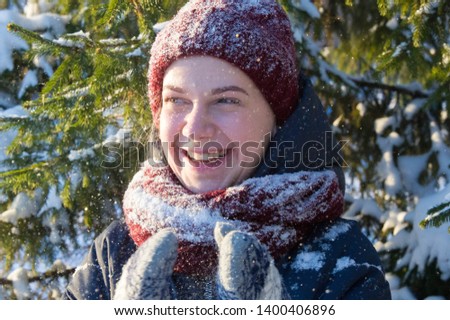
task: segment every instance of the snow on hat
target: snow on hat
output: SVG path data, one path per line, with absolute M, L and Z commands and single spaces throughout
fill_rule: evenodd
M 273 110 L 278 124 L 283 123 L 293 111 L 298 99 L 298 75 L 294 42 L 289 19 L 280 5 L 274 0 L 190 0 L 158 34 L 152 47 L 148 76 L 149 84 L 149 98 L 154 117 L 154 121 L 158 121 L 161 106 L 162 86 L 165 71 L 174 61 L 182 57 L 201 55 L 212 56 L 226 61 L 236 66 L 248 75 L 259 89 Z

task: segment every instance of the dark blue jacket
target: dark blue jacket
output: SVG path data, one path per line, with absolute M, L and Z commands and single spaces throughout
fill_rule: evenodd
M 340 219 L 335 222 L 316 226 L 314 232 L 293 252 L 277 263 L 278 268 L 291 299 L 391 299 L 389 284 L 385 281 L 378 256 L 372 245 L 360 231 L 357 222 Z M 129 236 L 127 226 L 122 222 L 116 221 L 109 226 L 95 241 L 83 263 L 76 270 L 65 294 L 65 299 L 110 299 L 114 295 L 115 285 L 120 278 L 122 267 L 136 249 L 134 242 Z M 174 280 L 178 299 L 197 299 L 214 298 L 214 279 L 197 279 L 189 276 L 175 275 Z M 208 293 L 208 285 L 205 281 L 209 282 L 210 288 Z
M 361 233 L 356 222 L 340 219 L 316 225 L 309 235 L 297 248 L 276 263 L 291 299 L 391 299 L 388 283 L 385 280 L 378 255 L 369 240 Z M 341 189 L 344 193 L 345 185 L 344 176 L 341 168 L 342 160 L 339 153 L 340 148 L 334 139 L 323 108 L 308 79 L 300 83 L 302 90 L 300 102 L 293 114 L 277 132 L 266 155 L 265 160 L 254 173 L 254 177 L 307 170 L 333 169 L 339 178 Z M 129 236 L 127 226 L 122 222 L 117 221 L 113 223 L 96 239 L 82 265 L 76 270 L 64 296 L 67 299 L 110 299 L 114 294 L 115 286 L 120 277 L 123 266 L 137 248 Z M 214 298 L 214 278 L 197 277 L 174 274 L 173 279 L 178 299 L 203 299 Z M 306 154 L 305 150 L 316 152 Z

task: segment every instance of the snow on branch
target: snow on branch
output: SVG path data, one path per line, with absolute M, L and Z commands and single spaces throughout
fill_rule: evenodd
M 450 201 L 446 202 L 444 202 L 438 205 L 431 208 L 427 213 L 427 217 L 423 220 L 420 222 L 420 226 L 424 229 L 430 227 L 440 227 L 443 223 L 450 222 Z M 450 233 L 450 229 L 449 227 L 449 231 Z
M 67 277 L 73 274 L 75 270 L 75 268 L 69 268 L 71 269 L 59 270 L 55 269 L 51 269 L 39 275 L 33 276 L 28 278 L 28 283 L 36 282 L 40 282 L 45 280 L 49 280 L 56 279 L 62 277 Z M 0 285 L 3 286 L 12 286 L 14 281 L 14 280 L 7 278 L 0 278 Z
M 423 91 L 419 84 L 405 85 L 392 85 L 379 82 L 371 81 L 360 79 L 356 77 L 348 76 L 353 82 L 362 87 L 392 91 L 412 96 L 418 98 L 426 98 L 430 96 L 430 93 Z

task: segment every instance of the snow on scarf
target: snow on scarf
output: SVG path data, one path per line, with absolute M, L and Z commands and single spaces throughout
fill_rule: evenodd
M 287 253 L 297 245 L 315 223 L 340 216 L 343 210 L 343 198 L 335 173 L 330 171 L 288 173 L 248 179 L 239 185 L 220 190 L 199 194 L 193 193 L 182 186 L 169 167 L 158 168 L 146 165 L 133 178 L 124 196 L 124 207 L 125 219 L 130 231 L 130 235 L 138 246 L 162 228 L 171 228 L 175 230 L 179 241 L 178 256 L 174 271 L 187 274 L 201 274 L 214 272 L 217 264 L 217 250 L 215 246 L 213 232 L 216 222 L 223 221 L 231 223 L 238 229 L 252 233 L 267 247 L 275 259 Z

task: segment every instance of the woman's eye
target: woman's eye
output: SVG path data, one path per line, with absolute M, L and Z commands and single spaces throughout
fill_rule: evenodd
M 217 102 L 221 104 L 227 104 L 238 105 L 240 104 L 240 100 L 233 98 L 219 98 Z
M 178 105 L 184 104 L 185 102 L 185 100 L 180 98 L 172 97 L 167 97 L 169 98 L 165 98 L 164 101 L 166 103 Z

